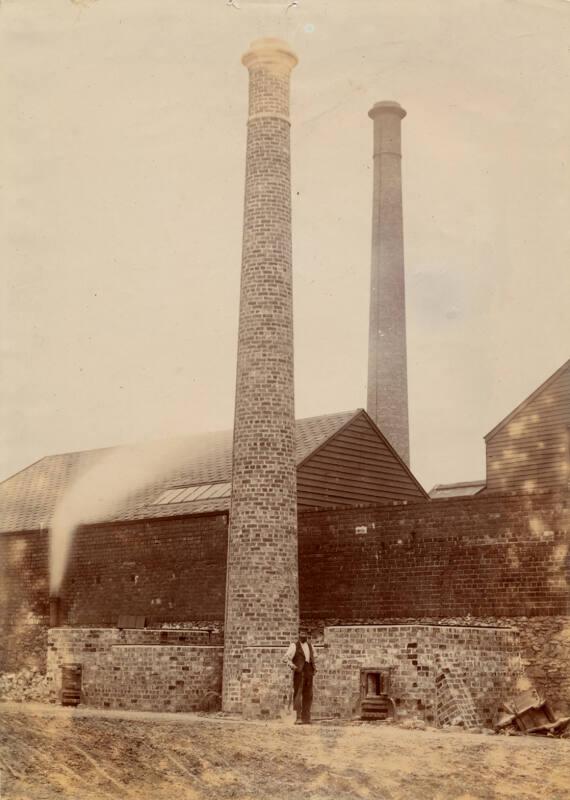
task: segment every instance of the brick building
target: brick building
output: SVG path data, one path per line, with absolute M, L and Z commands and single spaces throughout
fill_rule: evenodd
M 136 492 L 124 492 L 120 504 L 98 515 L 96 523 L 82 525 L 74 535 L 70 559 L 59 594 L 62 606 L 62 620 L 71 625 L 116 625 L 120 615 L 142 615 L 150 626 L 183 621 L 224 626 L 228 522 L 232 477 L 233 432 L 227 431 L 177 439 L 172 464 L 162 454 L 161 471 Z M 35 665 L 44 663 L 45 633 L 49 619 L 48 539 L 51 520 L 67 492 L 79 477 L 117 468 L 115 458 L 119 448 L 47 456 L 0 484 L 0 623 L 4 635 L 0 644 L 0 669 L 10 669 L 25 661 L 22 643 Z M 296 423 L 295 450 L 297 505 L 300 510 L 336 507 L 349 508 L 359 504 L 426 501 L 426 493 L 364 410 L 301 419 Z M 137 460 L 145 460 L 145 447 L 136 451 Z M 115 482 L 128 481 L 128 475 L 118 472 Z
M 407 405 L 404 381 L 391 386 L 390 435 L 385 435 L 363 410 L 294 421 L 288 96 L 289 73 L 297 60 L 282 41 L 261 39 L 243 58 L 249 71 L 250 95 L 235 430 L 177 442 L 176 459 L 162 458 L 152 478 L 76 529 L 59 593 L 60 623 L 49 631 L 48 539 L 55 512 L 80 474 L 89 487 L 89 471 L 113 457 L 113 451 L 64 454 L 43 459 L 0 485 L 0 670 L 47 663 L 55 700 L 61 685 L 60 667 L 69 660 L 83 664 L 83 700 L 93 705 L 176 710 L 208 708 L 223 698 L 224 709 L 264 716 L 279 713 L 290 687 L 282 656 L 300 618 L 315 628 L 319 666 L 315 691 L 320 712 L 349 716 L 390 699 L 397 714 L 420 716 L 430 723 L 491 721 L 498 704 L 525 671 L 559 708 L 570 707 L 570 513 L 567 478 L 544 487 L 507 483 L 518 492 L 504 493 L 500 484 L 462 498 L 457 490 L 431 502 L 407 466 Z M 403 112 L 395 103 L 375 105 L 375 137 L 390 192 L 379 200 L 377 251 L 390 244 L 379 260 L 399 283 L 403 278 L 398 153 L 393 148 Z M 568 364 L 488 436 L 489 445 L 533 428 L 535 417 L 562 432 L 568 418 L 548 412 L 568 395 Z M 391 376 L 406 372 L 403 293 L 399 297 Z M 557 436 L 535 438 L 549 452 L 562 453 Z M 146 628 L 132 629 L 118 618 L 145 619 Z M 127 477 L 119 470 L 112 473 L 114 483 Z

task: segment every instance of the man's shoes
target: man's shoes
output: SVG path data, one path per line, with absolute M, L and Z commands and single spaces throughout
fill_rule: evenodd
M 297 725 L 305 724 L 302 720 L 298 719 L 296 719 L 294 724 Z

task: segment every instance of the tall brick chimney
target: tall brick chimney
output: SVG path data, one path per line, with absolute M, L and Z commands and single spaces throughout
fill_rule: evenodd
M 401 169 L 401 121 L 407 113 L 397 102 L 384 101 L 375 104 L 368 113 L 373 122 L 374 150 L 371 279 L 367 411 L 405 462 L 409 464 L 409 438 L 407 372 L 404 262 Z
M 247 142 L 245 199 L 234 433 L 232 494 L 229 529 L 224 661 L 223 709 L 256 716 L 275 716 L 286 703 L 291 678 L 283 662 L 285 647 L 296 638 L 298 627 L 298 582 L 293 347 L 289 96 L 289 75 L 298 60 L 285 43 L 273 38 L 256 40 L 241 61 L 249 69 L 249 110 Z

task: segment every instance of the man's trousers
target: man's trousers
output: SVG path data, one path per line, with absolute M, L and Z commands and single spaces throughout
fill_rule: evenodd
M 302 670 L 293 672 L 294 708 L 297 715 L 297 720 L 308 723 L 310 722 L 312 701 L 313 697 L 313 670 L 311 664 L 306 662 Z

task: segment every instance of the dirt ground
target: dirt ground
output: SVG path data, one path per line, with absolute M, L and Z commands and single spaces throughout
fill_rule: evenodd
M 0 703 L 0 800 L 91 800 L 109 798 L 168 800 L 263 800 L 277 798 L 291 800 L 363 798 L 374 800 L 465 800 L 501 798 L 564 800 L 570 797 L 570 740 L 473 734 L 454 730 L 415 730 L 387 724 L 356 724 L 324 723 L 297 727 L 285 722 L 259 723 L 195 715 L 88 713 L 55 707 Z

